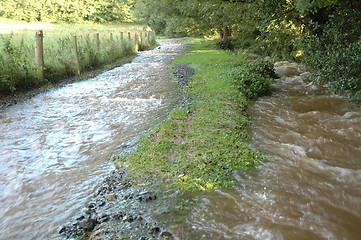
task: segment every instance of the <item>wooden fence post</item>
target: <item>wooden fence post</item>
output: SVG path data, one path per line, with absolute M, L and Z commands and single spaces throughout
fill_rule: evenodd
M 134 35 L 134 52 L 138 52 L 139 50 L 138 39 L 138 35 L 136 32 Z
M 43 32 L 42 30 L 38 30 L 36 33 L 35 40 L 35 59 L 37 67 L 38 80 L 39 82 L 43 82 L 45 80 L 44 77 L 44 59 L 43 40 Z
M 131 34 L 132 33 L 128 32 L 128 41 L 131 42 Z
M 98 53 L 100 50 L 100 40 L 99 33 L 96 33 L 95 36 L 96 45 Z
M 114 43 L 113 34 L 111 31 L 110 36 L 110 44 L 111 50 L 113 53 L 114 49 Z
M 140 49 L 143 49 L 144 45 L 143 38 L 143 33 L 141 30 L 140 34 L 139 43 Z
M 146 30 L 144 33 L 144 39 L 146 47 L 149 47 L 150 46 L 149 41 L 148 33 Z
M 81 75 L 81 69 L 79 60 L 78 51 L 77 40 L 77 36 L 75 35 L 73 35 L 73 48 L 75 61 L 76 69 L 78 75 Z

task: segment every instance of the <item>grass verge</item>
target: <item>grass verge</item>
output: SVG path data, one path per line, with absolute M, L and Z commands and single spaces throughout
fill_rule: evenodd
M 6 21 L 0 18 L 0 98 L 46 85 L 56 84 L 63 79 L 78 75 L 77 58 L 79 63 L 79 68 L 82 73 L 96 69 L 104 65 L 112 63 L 119 60 L 129 58 L 129 56 L 134 55 L 134 51 L 145 49 L 155 45 L 155 40 L 152 34 L 146 34 L 145 30 L 151 30 L 143 25 L 124 24 L 112 25 L 60 25 L 39 23 L 37 24 L 26 23 L 15 21 Z M 35 29 L 44 29 L 44 69 L 45 81 L 41 82 L 38 80 L 37 71 L 34 54 Z M 75 50 L 73 35 L 77 35 L 77 47 Z M 135 44 L 136 38 L 136 33 L 138 39 L 137 44 Z M 139 40 L 142 36 L 143 41 Z
M 247 61 L 243 57 L 227 51 L 218 50 L 208 42 L 199 42 L 189 47 L 188 54 L 175 59 L 174 64 L 188 64 L 194 69 L 195 73 L 187 86 L 183 88 L 186 100 L 169 114 L 168 118 L 148 134 L 140 143 L 136 150 L 129 155 L 117 156 L 116 165 L 127 168 L 130 179 L 135 184 L 155 185 L 163 189 L 187 191 L 194 190 L 204 190 L 227 186 L 233 182 L 232 173 L 239 170 L 245 170 L 255 166 L 265 159 L 261 153 L 252 149 L 247 143 L 248 139 L 247 128 L 250 121 L 246 111 L 249 101 L 269 92 L 272 79 L 270 75 L 272 71 L 271 64 L 264 62 L 255 62 Z

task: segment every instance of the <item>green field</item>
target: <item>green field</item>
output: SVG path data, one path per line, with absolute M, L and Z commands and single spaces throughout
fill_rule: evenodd
M 75 52 L 78 53 L 80 67 L 82 72 L 94 69 L 102 65 L 111 63 L 128 56 L 132 54 L 139 49 L 144 49 L 149 47 L 155 43 L 154 35 L 150 33 L 150 29 L 146 25 L 124 24 L 115 24 L 103 25 L 97 24 L 75 25 L 36 23 L 28 23 L 20 21 L 16 21 L 0 18 L 0 95 L 8 95 L 20 91 L 29 89 L 46 84 L 50 84 L 55 83 L 61 79 L 73 76 L 77 74 L 77 68 L 75 64 Z M 43 42 L 44 46 L 44 62 L 45 82 L 39 82 L 36 67 L 34 53 L 35 34 L 37 30 L 43 30 L 44 36 Z M 75 51 L 73 35 L 77 35 L 77 50 Z M 136 33 L 139 44 L 135 45 Z

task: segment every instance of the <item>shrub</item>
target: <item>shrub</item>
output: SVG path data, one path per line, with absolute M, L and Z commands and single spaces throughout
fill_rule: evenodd
M 319 26 L 314 25 L 314 30 L 320 32 L 303 39 L 305 56 L 304 63 L 316 71 L 312 76 L 314 81 L 321 84 L 325 84 L 328 88 L 328 90 L 337 93 L 345 94 L 351 100 L 361 106 L 361 53 L 361 31 L 359 27 L 361 24 L 361 18 L 353 14 L 349 14 L 349 19 L 340 18 L 336 16 L 331 16 L 330 20 L 320 31 Z
M 230 74 L 237 89 L 245 95 L 247 99 L 256 99 L 261 96 L 265 95 L 269 93 L 271 89 L 271 84 L 273 79 L 270 77 L 274 75 L 273 71 L 273 67 L 270 62 L 256 61 L 250 61 L 242 60 L 237 63 L 232 69 L 229 74 Z
M 224 50 L 234 50 L 235 46 L 235 45 L 234 41 L 230 38 L 231 39 L 226 40 L 228 41 L 218 40 L 216 43 L 217 48 Z

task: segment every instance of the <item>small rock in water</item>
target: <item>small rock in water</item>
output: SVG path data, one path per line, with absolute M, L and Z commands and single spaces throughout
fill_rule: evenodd
M 67 229 L 67 227 L 63 226 L 58 229 L 58 233 L 60 234 L 64 233 Z
M 160 232 L 160 228 L 158 227 L 153 227 L 150 231 L 151 234 L 158 234 Z
M 131 216 L 124 216 L 122 220 L 124 221 L 122 222 L 126 222 L 130 223 L 134 221 L 134 218 Z
M 160 239 L 165 240 L 173 240 L 174 238 L 172 233 L 165 231 L 163 232 L 159 235 Z
M 88 206 L 89 210 L 91 210 L 95 208 L 96 204 L 97 203 L 90 203 Z
M 109 221 L 109 217 L 108 214 L 104 213 L 99 213 L 97 216 L 97 222 L 102 223 Z
M 115 220 L 119 220 L 123 218 L 124 216 L 125 215 L 121 212 L 117 213 L 116 213 L 112 215 L 112 219 Z
M 157 198 L 155 194 L 152 192 L 142 192 L 144 193 L 140 193 L 138 196 L 138 200 L 141 201 L 148 201 L 155 200 Z
M 89 219 L 84 219 L 79 222 L 79 228 L 80 228 L 86 231 L 90 231 L 93 230 L 96 225 L 96 220 L 95 220 L 91 218 L 87 218 Z
M 112 193 L 108 193 L 110 194 L 105 194 L 106 199 L 109 201 L 115 200 L 117 198 L 116 194 Z

